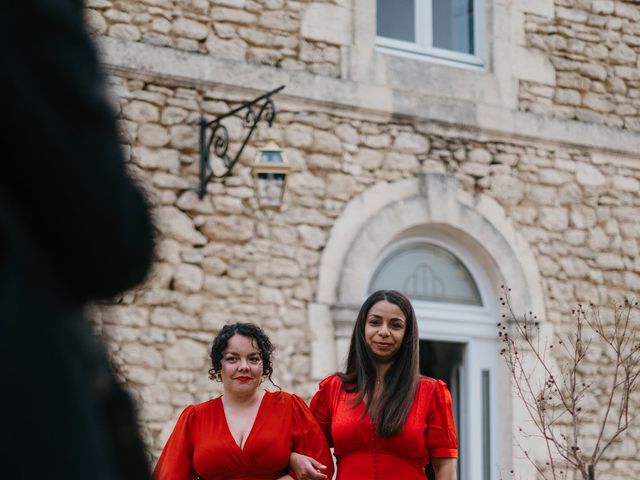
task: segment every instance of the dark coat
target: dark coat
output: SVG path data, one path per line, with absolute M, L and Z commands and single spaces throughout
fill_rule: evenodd
M 113 112 L 107 100 L 103 79 L 92 44 L 83 25 L 81 2 L 73 0 L 13 0 L 0 2 L 0 114 L 5 118 L 0 129 L 0 370 L 0 474 L 3 478 L 92 479 L 149 478 L 148 467 L 129 398 L 115 381 L 102 346 L 93 336 L 88 322 L 83 317 L 83 307 L 89 300 L 111 296 L 143 280 L 152 258 L 152 229 L 145 200 L 126 175 Z

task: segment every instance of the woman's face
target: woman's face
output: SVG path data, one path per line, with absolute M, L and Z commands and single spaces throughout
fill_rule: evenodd
M 255 340 L 239 334 L 236 334 L 229 338 L 227 345 L 222 354 L 221 367 L 221 375 L 223 386 L 225 393 L 249 394 L 256 391 L 262 380 L 263 370 L 263 365 L 260 351 Z
M 399 350 L 406 331 L 406 319 L 401 309 L 397 305 L 384 300 L 380 300 L 372 306 L 367 314 L 364 330 L 365 341 L 377 362 L 382 363 L 387 363 L 393 360 Z

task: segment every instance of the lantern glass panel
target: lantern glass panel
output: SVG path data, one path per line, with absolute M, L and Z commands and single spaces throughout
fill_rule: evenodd
M 262 150 L 260 156 L 260 164 L 283 164 L 284 162 L 283 156 L 281 151 L 277 150 Z
M 260 204 L 267 207 L 279 207 L 281 203 L 284 189 L 284 184 L 286 175 L 282 173 L 266 173 L 262 172 L 257 174 L 258 186 L 258 196 Z

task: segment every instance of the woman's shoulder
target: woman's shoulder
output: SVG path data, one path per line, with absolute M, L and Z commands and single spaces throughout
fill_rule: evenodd
M 337 386 L 342 387 L 342 380 L 339 375 L 336 373 L 325 378 L 321 381 L 319 383 L 320 388 L 328 388 Z
M 419 389 L 424 390 L 435 391 L 443 389 L 447 389 L 446 383 L 444 381 L 430 377 L 421 375 L 419 378 Z

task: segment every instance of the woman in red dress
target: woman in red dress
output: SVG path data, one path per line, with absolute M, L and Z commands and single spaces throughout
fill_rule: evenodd
M 396 291 L 385 290 L 373 293 L 362 305 L 352 335 L 346 371 L 330 376 L 321 382 L 319 390 L 311 401 L 311 410 L 324 432 L 337 460 L 337 480 L 373 479 L 378 480 L 422 480 L 426 479 L 425 466 L 431 462 L 437 480 L 456 480 L 457 437 L 452 414 L 451 397 L 444 382 L 419 375 L 418 334 L 416 317 L 410 302 L 405 296 Z M 292 454 L 291 464 L 299 479 L 322 479 L 313 460 L 297 453 Z
M 285 392 L 270 392 L 258 388 L 265 377 L 271 381 L 272 368 L 271 359 L 273 347 L 265 333 L 253 324 L 237 323 L 225 326 L 214 340 L 211 352 L 212 367 L 209 372 L 211 378 L 222 381 L 224 394 L 201 404 L 188 406 L 181 415 L 157 463 L 154 474 L 155 480 L 194 480 L 198 478 L 205 480 L 280 480 L 291 479 L 288 468 L 290 455 L 294 451 L 316 458 L 327 466 L 325 471 L 329 477 L 333 474 L 333 464 L 325 436 L 304 402 L 298 397 Z

